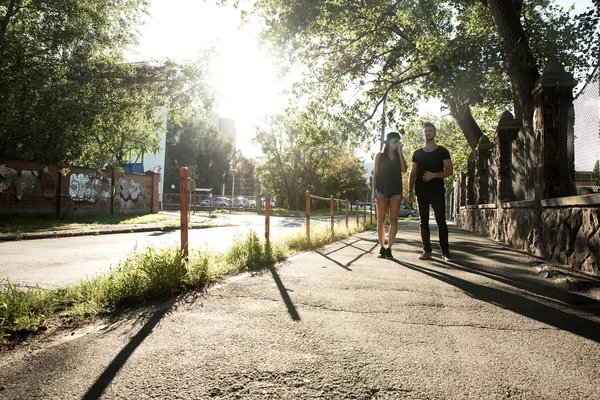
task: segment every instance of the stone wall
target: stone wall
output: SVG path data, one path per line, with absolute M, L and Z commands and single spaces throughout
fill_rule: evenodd
M 549 63 L 533 91 L 535 107 L 534 126 L 524 126 L 507 111 L 502 115 L 498 124 L 494 146 L 484 136 L 470 158 L 467 174 L 458 180 L 455 198 L 459 200 L 456 210 L 456 224 L 463 228 L 508 244 L 513 247 L 564 265 L 590 273 L 600 275 L 600 194 L 576 195 L 574 164 L 574 120 L 572 90 L 574 82 L 571 75 L 565 72 L 561 65 L 554 61 Z M 490 190 L 494 185 L 497 190 Z
M 484 206 L 461 206 L 457 216 L 457 224 L 463 228 L 505 243 L 513 247 L 562 265 L 592 274 L 600 275 L 600 193 L 591 195 L 575 196 L 542 201 L 538 204 L 534 201 L 518 201 L 504 204 L 498 208 L 492 205 Z
M 160 174 L 149 173 L 144 175 L 119 173 L 111 170 L 97 172 L 91 169 L 73 167 L 63 176 L 58 166 L 0 158 L 0 214 L 62 214 L 66 213 L 77 214 L 141 214 L 159 211 L 158 194 L 158 185 Z

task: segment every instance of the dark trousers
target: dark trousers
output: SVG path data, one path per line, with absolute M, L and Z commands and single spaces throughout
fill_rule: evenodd
M 424 252 L 432 252 L 429 224 L 429 214 L 430 204 L 433 209 L 438 228 L 439 242 L 442 253 L 449 252 L 448 235 L 448 230 L 445 217 L 445 196 L 443 191 L 441 192 L 433 192 L 421 193 L 417 195 L 417 200 L 419 209 L 420 221 L 420 229 Z

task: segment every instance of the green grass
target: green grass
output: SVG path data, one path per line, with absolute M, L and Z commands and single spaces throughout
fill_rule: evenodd
M 124 225 L 143 225 L 155 223 L 165 222 L 174 218 L 169 216 L 160 214 L 148 214 L 144 215 L 109 215 L 87 216 L 71 216 L 67 215 L 59 216 L 4 216 L 0 222 L 0 234 L 8 234 L 65 230 L 80 230 L 93 229 L 98 225 L 111 225 L 115 226 Z
M 149 301 L 167 298 L 182 292 L 200 290 L 221 280 L 225 277 L 247 271 L 258 271 L 301 251 L 317 248 L 372 227 L 350 222 L 348 230 L 343 223 L 335 224 L 333 236 L 328 224 L 316 224 L 311 229 L 311 238 L 294 233 L 277 239 L 268 243 L 252 230 L 248 235 L 236 237 L 232 246 L 225 252 L 215 252 L 209 249 L 192 249 L 187 260 L 180 249 L 174 246 L 155 248 L 134 249 L 125 261 L 102 275 L 74 286 L 54 290 L 22 287 L 7 280 L 0 280 L 0 344 L 5 345 L 18 342 L 22 338 L 44 330 L 51 326 L 77 326 L 95 317 L 116 313 L 124 307 L 139 305 Z

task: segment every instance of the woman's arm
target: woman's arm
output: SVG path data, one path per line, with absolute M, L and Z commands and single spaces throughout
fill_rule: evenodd
M 374 160 L 373 178 L 372 181 L 372 198 L 375 199 L 377 198 L 377 194 L 376 190 L 377 186 L 377 181 L 378 169 L 379 159 L 381 155 L 381 153 L 377 153 Z
M 407 164 L 403 154 L 403 145 L 401 142 L 398 147 L 398 151 L 400 159 L 401 169 L 401 173 L 403 173 L 407 172 Z

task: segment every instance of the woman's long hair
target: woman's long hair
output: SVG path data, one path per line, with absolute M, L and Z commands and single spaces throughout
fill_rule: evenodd
M 387 155 L 389 146 L 390 145 L 387 140 L 384 143 L 383 150 L 382 148 L 381 153 Z M 395 153 L 398 154 L 397 148 Z

